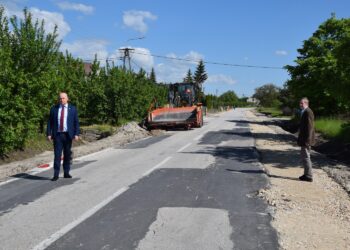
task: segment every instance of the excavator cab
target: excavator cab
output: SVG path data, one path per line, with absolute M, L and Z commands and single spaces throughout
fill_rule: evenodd
M 193 105 L 195 101 L 195 94 L 194 87 L 192 83 L 177 83 L 173 84 L 170 84 L 169 89 L 169 103 L 171 107 L 188 107 L 193 106 Z
M 203 124 L 203 116 L 201 104 L 196 104 L 196 94 L 195 89 L 193 83 L 176 83 L 169 85 L 168 94 L 168 99 L 169 103 L 168 107 L 164 107 L 152 110 L 150 110 L 148 116 L 147 120 L 147 124 L 149 129 L 157 128 L 172 127 L 182 127 L 186 128 L 197 127 L 201 127 Z

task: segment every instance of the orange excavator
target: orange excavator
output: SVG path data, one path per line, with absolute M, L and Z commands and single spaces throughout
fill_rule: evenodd
M 156 129 L 179 128 L 189 129 L 195 127 L 203 127 L 203 113 L 202 104 L 198 102 L 198 95 L 195 91 L 193 83 L 176 83 L 169 85 L 168 96 L 168 100 L 169 104 L 164 107 L 159 108 L 155 107 L 156 100 L 151 104 L 146 121 L 146 125 L 149 130 Z

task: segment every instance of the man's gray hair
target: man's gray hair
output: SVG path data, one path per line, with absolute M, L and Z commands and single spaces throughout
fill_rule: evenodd
M 300 100 L 303 101 L 308 104 L 309 104 L 309 99 L 306 97 L 304 97 Z

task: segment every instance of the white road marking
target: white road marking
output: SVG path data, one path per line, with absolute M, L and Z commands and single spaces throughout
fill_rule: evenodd
M 0 186 L 10 183 L 19 179 L 20 178 L 10 177 L 13 178 L 6 181 L 0 183 Z
M 195 141 L 199 141 L 204 135 L 204 133 L 194 138 Z
M 170 156 L 166 158 L 161 162 L 149 170 L 143 174 L 143 177 L 148 175 L 158 168 L 164 164 L 172 158 L 171 156 Z
M 83 214 L 77 219 L 68 224 L 34 247 L 33 250 L 41 250 L 46 248 L 66 233 L 78 225 L 85 220 L 90 217 L 99 210 L 128 189 L 128 187 L 123 187 L 107 198 Z
M 189 143 L 187 144 L 181 148 L 177 151 L 178 153 L 182 151 L 191 145 L 191 143 Z
M 48 167 L 44 168 L 42 168 L 36 167 L 26 172 L 23 173 L 25 174 L 36 175 L 36 174 L 52 169 L 53 165 L 53 162 L 51 162 Z M 6 184 L 10 183 L 17 180 L 19 180 L 22 178 L 14 177 L 8 177 L 12 179 L 10 179 L 0 183 L 0 186 L 2 186 Z M 22 173 L 17 173 L 20 174 L 24 174 Z

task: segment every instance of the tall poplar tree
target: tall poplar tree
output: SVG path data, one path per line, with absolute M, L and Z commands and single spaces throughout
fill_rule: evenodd
M 189 83 L 193 83 L 193 78 L 192 74 L 191 69 L 189 69 L 185 78 L 184 77 L 184 82 Z
M 150 75 L 149 80 L 155 84 L 157 83 L 155 71 L 153 67 L 152 67 Z
M 205 67 L 203 60 L 200 60 L 197 66 L 196 70 L 194 74 L 194 80 L 195 90 L 197 94 L 197 101 L 200 102 L 204 99 L 204 94 L 202 91 L 202 87 L 203 83 L 207 80 L 208 76 L 206 72 Z

